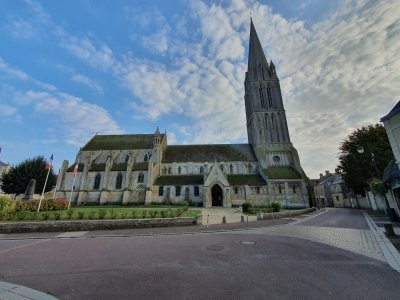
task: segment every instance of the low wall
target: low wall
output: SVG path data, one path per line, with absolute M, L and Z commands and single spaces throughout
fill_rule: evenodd
M 257 215 L 257 219 L 260 220 L 266 220 L 274 218 L 276 219 L 283 218 L 300 215 L 312 212 L 316 210 L 316 208 L 314 207 L 312 208 L 308 208 L 299 210 L 285 211 L 278 212 L 272 213 L 266 213 L 258 212 Z
M 86 231 L 110 229 L 120 229 L 139 228 L 158 227 L 181 226 L 187 226 L 201 224 L 201 216 L 197 217 L 189 217 L 167 218 L 139 219 L 126 219 L 104 220 L 85 220 L 63 221 L 28 222 L 12 222 L 0 223 L 0 233 L 12 233 L 35 232 L 54 232 L 77 231 Z

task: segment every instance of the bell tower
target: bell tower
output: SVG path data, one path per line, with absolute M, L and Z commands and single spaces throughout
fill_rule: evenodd
M 248 141 L 253 147 L 259 161 L 264 169 L 273 166 L 289 166 L 294 168 L 301 174 L 303 173 L 296 150 L 291 143 L 281 91 L 279 79 L 276 72 L 275 66 L 272 61 L 268 62 L 266 58 L 252 20 L 251 19 L 248 61 L 248 68 L 245 77 L 245 93 L 246 121 L 248 137 Z

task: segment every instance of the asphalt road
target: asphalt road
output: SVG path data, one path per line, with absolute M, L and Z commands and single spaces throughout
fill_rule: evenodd
M 368 230 L 369 228 L 362 211 L 361 210 L 342 208 L 328 208 L 326 213 L 320 215 L 305 221 L 301 222 L 301 225 L 306 226 L 332 227 L 338 228 L 342 228 L 363 229 Z
M 239 232 L 241 233 L 203 233 L 167 235 L 118 237 L 85 237 L 69 239 L 46 239 L 0 240 L 0 280 L 23 285 L 49 293 L 61 299 L 249 299 L 397 299 L 400 292 L 400 275 L 384 262 L 326 245 L 298 238 Z M 326 213 L 315 219 L 325 216 L 330 219 L 330 214 Z

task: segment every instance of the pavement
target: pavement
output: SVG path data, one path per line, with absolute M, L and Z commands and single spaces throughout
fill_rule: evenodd
M 330 211 L 329 209 L 317 211 L 306 215 L 275 220 L 255 221 L 255 217 L 250 217 L 248 221 L 241 222 L 242 213 L 235 209 L 203 209 L 203 226 L 164 228 L 146 228 L 138 230 L 118 230 L 118 233 L 108 231 L 51 233 L 32 235 L 0 235 L 1 239 L 17 240 L 38 239 L 45 241 L 51 239 L 78 239 L 84 237 L 95 237 L 99 238 L 107 236 L 122 237 L 128 236 L 175 235 L 218 232 L 219 233 L 249 234 L 275 236 L 284 236 L 312 241 L 336 247 L 389 264 L 395 270 L 400 273 L 400 254 L 386 237 L 381 227 L 377 226 L 365 212 L 354 210 L 347 210 L 351 213 L 364 214 L 365 224 L 361 220 L 356 228 L 337 228 L 338 224 L 331 224 L 325 220 L 324 226 L 314 226 L 313 224 L 326 213 Z M 57 299 L 51 295 L 19 285 L 0 281 L 0 299 Z M 396 234 L 400 234 L 400 227 L 394 227 Z M 222 223 L 222 216 L 226 217 L 226 223 Z M 346 224 L 341 219 L 341 225 Z M 0 253 L 7 251 L 0 249 Z

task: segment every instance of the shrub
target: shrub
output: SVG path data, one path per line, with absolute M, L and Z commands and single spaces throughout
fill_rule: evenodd
M 90 211 L 88 215 L 88 218 L 91 220 L 95 219 L 96 215 L 96 212 L 94 211 Z
M 120 219 L 125 219 L 127 217 L 127 213 L 124 211 L 125 212 L 121 212 L 120 215 Z
M 104 219 L 107 213 L 108 212 L 104 209 L 99 209 L 98 211 L 99 217 L 100 219 Z
M 15 205 L 16 205 L 15 201 L 8 197 L 3 195 L 0 195 L 0 213 L 6 213 L 10 212 L 10 213 L 15 211 Z
M 113 209 L 111 207 L 110 212 L 110 218 L 112 219 L 116 219 L 117 217 L 117 215 Z
M 42 211 L 51 211 L 64 210 L 68 208 L 68 201 L 64 199 L 46 199 L 42 201 L 40 209 Z M 40 201 L 38 200 L 31 200 L 29 201 L 24 202 L 18 201 L 16 201 L 15 206 L 15 211 L 29 211 L 36 212 Z
M 14 214 L 15 218 L 18 220 L 24 220 L 26 218 L 27 214 L 27 212 L 18 212 Z
M 249 209 L 252 207 L 251 203 L 247 202 L 246 202 L 242 204 L 242 211 L 245 213 L 249 212 Z
M 50 217 L 50 213 L 48 212 L 43 212 L 42 215 L 42 219 L 44 220 L 48 220 Z
M 134 220 L 136 216 L 136 212 L 133 208 L 131 211 L 131 216 Z
M 151 218 L 155 218 L 157 214 L 157 210 L 150 210 L 149 213 Z
M 147 210 L 145 209 L 143 210 L 142 211 L 142 217 L 143 219 L 146 218 L 147 214 Z
M 74 213 L 74 210 L 73 209 L 69 209 L 68 211 L 67 209 L 67 215 L 68 219 L 71 219 Z
M 271 205 L 272 211 L 275 212 L 279 212 L 281 208 L 281 207 L 280 203 L 276 202 L 272 202 Z
M 185 201 L 182 202 L 182 206 L 185 212 L 187 210 L 189 206 L 189 202 L 185 200 Z
M 54 211 L 53 214 L 53 216 L 55 220 L 59 220 L 61 217 L 61 212 L 57 211 Z
M 79 219 L 83 219 L 85 215 L 85 212 L 81 211 L 78 212 L 78 217 Z
M 166 218 L 167 216 L 167 211 L 165 210 L 161 210 L 160 213 L 162 218 Z

